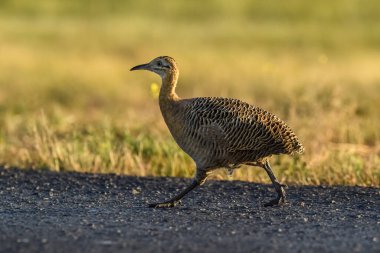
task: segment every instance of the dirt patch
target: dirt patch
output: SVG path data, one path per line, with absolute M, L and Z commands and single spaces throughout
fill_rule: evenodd
M 346 187 L 290 186 L 287 190 L 289 203 L 282 207 L 262 207 L 263 203 L 275 196 L 271 186 L 237 181 L 210 181 L 184 198 L 182 206 L 170 209 L 153 209 L 145 207 L 147 203 L 163 200 L 189 184 L 191 180 L 175 178 L 143 178 L 122 176 L 69 173 L 56 173 L 45 171 L 4 170 L 0 168 L 0 252 L 213 252 L 380 252 L 380 188 Z

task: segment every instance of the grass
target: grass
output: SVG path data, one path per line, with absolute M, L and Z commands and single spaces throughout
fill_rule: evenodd
M 182 97 L 205 96 L 222 96 L 235 97 L 260 106 L 276 114 L 292 127 L 306 148 L 306 154 L 301 157 L 275 157 L 271 159 L 279 179 L 287 183 L 306 184 L 334 184 L 380 186 L 380 71 L 380 22 L 377 11 L 380 4 L 375 1 L 350 0 L 320 1 L 312 4 L 299 0 L 276 2 L 239 0 L 233 4 L 228 1 L 168 1 L 162 2 L 140 1 L 73 1 L 43 0 L 37 3 L 25 0 L 0 2 L 0 163 L 8 167 L 15 167 L 103 173 L 120 173 L 134 175 L 180 176 L 191 177 L 194 171 L 193 162 L 176 145 L 170 136 L 160 115 L 156 97 L 151 91 L 151 83 L 159 83 L 158 77 L 147 73 L 129 73 L 129 67 L 146 62 L 159 55 L 170 55 L 177 59 L 181 73 L 178 92 Z M 244 168 L 235 172 L 232 178 L 260 182 L 269 182 L 264 172 L 258 169 Z M 212 177 L 223 179 L 228 178 L 221 170 Z

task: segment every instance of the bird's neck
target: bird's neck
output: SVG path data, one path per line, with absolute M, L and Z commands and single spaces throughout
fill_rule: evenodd
M 179 74 L 178 71 L 175 71 L 163 77 L 162 78 L 162 83 L 159 96 L 160 102 L 163 101 L 171 101 L 178 100 L 179 98 L 175 90 L 177 83 Z

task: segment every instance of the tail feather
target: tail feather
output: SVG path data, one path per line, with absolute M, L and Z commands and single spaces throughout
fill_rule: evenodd
M 301 144 L 296 136 L 297 135 L 291 134 L 288 138 L 285 143 L 285 150 L 286 150 L 288 154 L 293 155 L 298 154 L 302 154 L 306 151 L 305 150 L 302 144 Z

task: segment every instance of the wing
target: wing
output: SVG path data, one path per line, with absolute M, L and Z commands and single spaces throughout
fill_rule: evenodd
M 283 149 L 283 128 L 288 126 L 274 115 L 258 107 L 253 106 L 236 99 L 214 98 L 195 98 L 188 105 L 186 112 L 186 120 L 192 125 L 195 132 L 200 136 L 231 152 L 268 149 Z

